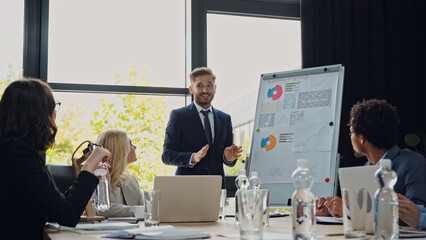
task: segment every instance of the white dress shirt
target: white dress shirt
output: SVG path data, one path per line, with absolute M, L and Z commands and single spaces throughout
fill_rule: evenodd
M 214 143 L 214 116 L 212 106 L 208 107 L 210 108 L 205 109 L 200 106 L 194 102 L 194 104 L 199 114 L 203 127 L 204 129 L 205 127 L 204 118 L 204 114 L 200 111 L 204 110 L 205 111 L 209 110 L 210 112 L 208 114 L 209 121 L 210 123 L 212 139 L 212 143 Z
M 210 123 L 212 139 L 212 143 L 214 143 L 214 117 L 213 110 L 211 104 L 209 108 L 205 109 L 200 106 L 194 101 L 194 104 L 197 110 L 199 116 L 201 120 L 203 128 L 205 128 L 204 118 L 204 114 L 200 111 L 205 110 L 210 110 L 210 112 L 208 114 L 209 121 Z M 192 167 L 197 163 L 191 163 L 192 156 L 195 154 L 193 153 L 190 158 L 189 161 L 189 166 Z

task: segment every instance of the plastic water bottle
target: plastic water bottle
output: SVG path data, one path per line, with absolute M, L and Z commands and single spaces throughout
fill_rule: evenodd
M 109 181 L 106 176 L 106 174 L 102 175 L 96 175 L 96 171 L 95 170 L 95 175 L 100 177 L 99 182 L 96 189 L 96 210 L 103 212 L 107 210 L 109 210 L 111 204 L 110 203 L 110 189 L 109 185 L 110 185 Z
M 107 164 L 103 162 L 100 162 L 97 169 L 94 171 L 94 175 L 99 179 L 99 182 L 96 189 L 95 206 L 95 210 L 103 212 L 109 209 L 111 205 L 110 200 L 110 182 L 108 178 L 107 179 L 108 169 L 109 168 Z M 102 145 L 90 142 L 89 145 L 90 150 L 92 151 L 99 147 L 103 148 L 102 147 Z
M 246 175 L 246 171 L 242 169 L 240 169 L 239 172 L 239 176 L 235 179 L 235 183 L 237 187 L 237 189 L 248 189 L 250 188 L 250 184 L 249 179 Z
M 306 159 L 297 159 L 297 169 L 293 172 L 292 177 L 295 187 L 295 191 L 292 196 L 292 219 L 293 239 L 301 240 L 316 239 L 315 205 L 315 197 L 311 191 L 311 188 L 314 182 L 314 176 L 312 172 L 308 169 L 308 163 Z
M 251 178 L 249 180 L 250 185 L 252 189 L 260 189 L 261 181 L 259 177 L 258 178 L 258 173 L 254 171 L 252 172 L 251 173 Z
M 96 189 L 95 208 L 98 212 L 99 211 L 103 212 L 109 209 L 111 205 L 110 200 L 110 183 L 108 178 L 106 177 L 108 172 L 108 165 L 103 162 L 98 163 L 100 168 L 99 168 L 94 171 L 94 175 L 98 177 L 99 178 L 99 182 Z M 101 145 L 93 144 L 91 144 L 92 151 L 97 147 L 102 147 Z
M 235 219 L 237 224 L 239 224 L 238 213 L 238 194 L 240 189 L 249 189 L 250 187 L 250 183 L 249 179 L 246 175 L 246 171 L 242 169 L 240 169 L 239 172 L 239 176 L 235 179 L 235 183 L 237 188 L 237 190 L 235 194 Z
M 398 199 L 393 187 L 397 180 L 396 174 L 391 168 L 391 160 L 387 159 L 380 159 L 380 169 L 376 170 L 375 177 L 379 187 L 375 194 L 375 239 L 381 239 L 385 240 L 392 239 L 399 239 L 398 211 Z

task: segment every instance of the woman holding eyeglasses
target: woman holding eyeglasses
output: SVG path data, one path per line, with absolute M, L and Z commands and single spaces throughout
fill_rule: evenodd
M 44 152 L 54 144 L 57 128 L 55 124 L 56 114 L 55 110 L 60 104 L 55 104 L 51 88 L 45 83 L 39 80 L 29 79 L 12 82 L 6 89 L 0 101 L 0 161 L 1 165 L 0 172 L 0 190 L 1 194 L 0 201 L 0 239 L 42 239 L 47 237 L 44 233 L 44 226 L 47 220 L 67 226 L 76 226 L 86 205 L 98 183 L 98 179 L 92 174 L 101 161 L 109 161 L 110 154 L 108 150 L 101 148 L 96 148 L 89 157 L 72 186 L 65 195 L 58 190 L 45 165 Z

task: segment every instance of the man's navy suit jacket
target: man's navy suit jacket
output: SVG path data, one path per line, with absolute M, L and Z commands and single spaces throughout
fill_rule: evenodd
M 401 149 L 396 145 L 395 145 L 389 149 L 386 154 L 383 158 L 387 159 L 391 159 L 392 163 L 391 168 L 395 171 L 397 176 L 397 180 L 394 186 L 395 192 L 399 193 L 405 196 L 415 203 L 419 205 L 426 205 L 426 158 L 422 155 L 418 153 L 412 151 L 408 149 Z M 365 165 L 372 165 L 368 161 Z
M 237 161 L 227 162 L 223 159 L 224 149 L 232 145 L 232 128 L 231 117 L 227 114 L 213 108 L 214 122 L 214 135 L 213 146 L 209 146 L 206 156 L 199 162 L 190 168 L 189 162 L 192 154 L 197 152 L 208 143 L 206 135 L 197 109 L 193 102 L 189 105 L 175 110 L 171 112 L 169 121 L 166 130 L 162 158 L 163 163 L 177 166 L 176 175 L 222 175 L 222 188 L 225 188 L 225 184 L 223 164 L 233 167 Z

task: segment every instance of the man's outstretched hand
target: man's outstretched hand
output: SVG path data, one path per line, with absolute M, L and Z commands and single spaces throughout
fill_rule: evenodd
M 206 154 L 209 148 L 209 145 L 208 144 L 206 145 L 196 153 L 193 154 L 191 159 L 191 163 L 194 164 L 198 163 Z
M 226 161 L 230 162 L 240 157 L 242 152 L 243 151 L 241 146 L 238 146 L 232 145 L 226 148 L 225 147 L 224 153 L 224 157 Z

